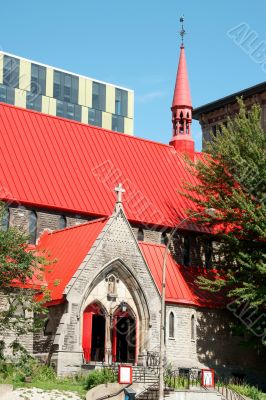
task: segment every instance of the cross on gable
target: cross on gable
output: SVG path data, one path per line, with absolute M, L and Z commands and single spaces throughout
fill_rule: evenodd
M 122 194 L 125 193 L 125 189 L 123 187 L 121 183 L 119 183 L 117 187 L 116 186 L 115 191 L 117 195 L 117 201 L 115 202 L 119 203 L 122 203 Z

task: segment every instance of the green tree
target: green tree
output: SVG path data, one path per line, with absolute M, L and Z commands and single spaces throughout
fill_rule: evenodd
M 189 162 L 189 170 L 199 179 L 199 183 L 196 187 L 189 184 L 185 185 L 189 193 L 185 195 L 195 203 L 199 211 L 205 208 L 213 208 L 217 211 L 215 216 L 202 215 L 196 218 L 197 223 L 207 225 L 215 234 L 214 238 L 220 243 L 215 252 L 214 266 L 218 271 L 217 276 L 221 279 L 213 280 L 199 277 L 200 284 L 205 290 L 218 291 L 222 290 L 239 305 L 247 304 L 252 308 L 258 310 L 265 310 L 266 302 L 266 208 L 266 137 L 261 127 L 261 111 L 259 105 L 254 105 L 249 112 L 245 107 L 242 99 L 238 99 L 240 111 L 234 118 L 228 118 L 227 123 L 221 126 L 221 132 L 215 136 L 211 136 L 212 141 L 206 144 L 206 154 L 194 163 Z
M 40 255 L 35 251 L 30 249 L 27 243 L 29 238 L 17 228 L 11 228 L 7 230 L 3 229 L 0 230 L 0 282 L 2 297 L 0 312 L 0 329 L 2 338 L 8 332 L 13 331 L 17 338 L 13 345 L 17 346 L 19 336 L 39 329 L 43 322 L 42 318 L 35 318 L 35 314 L 44 314 L 46 311 L 43 305 L 49 298 L 49 294 L 46 289 L 45 285 L 37 290 L 29 285 L 33 277 L 41 282 L 43 278 L 43 267 L 46 262 L 44 254 Z M 5 209 L 4 204 L 0 202 L 0 221 L 4 219 Z M 36 296 L 42 294 L 42 300 L 38 301 Z

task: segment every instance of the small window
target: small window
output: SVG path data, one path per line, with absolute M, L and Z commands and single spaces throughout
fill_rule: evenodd
M 170 338 L 174 338 L 174 313 L 172 312 L 170 312 L 169 317 L 169 336 Z
M 195 341 L 193 340 L 195 340 L 195 335 L 196 337 L 195 332 L 195 317 L 193 314 L 191 317 L 191 340 Z
M 58 100 L 56 102 L 56 114 L 57 116 L 73 120 L 80 121 L 81 121 L 81 106 L 77 104 L 74 104 Z
M 67 225 L 67 221 L 65 216 L 61 215 L 59 218 L 59 222 L 58 226 L 59 224 L 59 229 L 65 229 Z
M 17 88 L 19 87 L 19 69 L 20 63 L 19 59 L 5 55 L 4 54 L 4 59 L 3 64 L 4 62 L 3 75 L 3 81 L 4 85 L 6 85 L 10 87 Z
M 167 245 L 167 240 L 168 240 L 166 232 L 162 232 L 161 237 L 161 244 L 166 245 Z
M 139 228 L 137 238 L 138 241 L 144 241 L 144 232 L 142 228 Z
M 190 264 L 190 237 L 188 236 L 184 236 L 184 240 L 183 257 L 183 263 L 185 266 L 189 266 Z
M 10 214 L 9 209 L 5 208 L 7 209 L 4 209 L 2 216 L 2 225 L 1 223 L 2 229 L 3 231 L 7 231 L 9 227 Z
M 37 95 L 45 95 L 46 93 L 46 68 L 42 66 L 34 64 L 31 64 L 31 92 Z
M 128 100 L 128 92 L 124 90 L 116 88 L 115 93 L 115 113 L 116 115 L 127 116 Z
M 78 77 L 59 71 L 54 71 L 54 83 L 53 87 L 54 93 L 54 98 L 65 102 L 77 104 L 78 102 Z
M 28 109 L 35 110 L 41 112 L 42 108 L 42 97 L 43 96 L 39 95 L 29 92 L 27 92 L 26 99 L 26 108 Z
M 0 102 L 3 102 L 9 104 L 14 104 L 15 96 L 15 90 L 14 88 L 3 85 L 0 84 Z
M 106 85 L 98 82 L 93 82 L 92 87 L 92 108 L 103 111 L 105 111 L 106 107 Z
M 102 112 L 100 110 L 92 109 L 94 108 L 89 108 L 88 119 L 88 123 L 91 125 L 102 127 Z
M 118 132 L 124 132 L 124 118 L 122 116 L 112 115 L 112 130 Z
M 205 261 L 205 267 L 207 268 L 211 268 L 212 266 L 213 247 L 213 243 L 212 240 L 207 240 L 205 243 Z
M 34 244 L 36 243 L 37 235 L 37 216 L 36 212 L 32 211 L 30 211 L 29 214 L 29 240 L 30 244 Z

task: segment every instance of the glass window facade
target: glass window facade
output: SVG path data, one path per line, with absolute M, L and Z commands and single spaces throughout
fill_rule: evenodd
M 26 108 L 29 109 L 35 110 L 41 112 L 42 110 L 42 97 L 43 96 L 39 95 L 29 92 L 27 92 L 26 97 Z
M 115 93 L 115 113 L 116 115 L 127 116 L 128 102 L 128 92 L 124 90 L 116 88 Z
M 53 94 L 56 99 L 70 103 L 78 104 L 78 82 L 79 78 L 75 76 L 58 71 L 54 71 L 54 84 L 53 88 L 54 92 Z
M 10 104 L 14 104 L 15 98 L 15 90 L 14 88 L 3 85 L 0 84 L 0 102 L 2 102 Z
M 45 95 L 46 93 L 46 68 L 35 64 L 31 64 L 31 92 L 37 94 Z
M 17 88 L 19 87 L 19 71 L 20 63 L 19 59 L 5 55 L 4 54 L 3 65 L 3 81 L 4 85 L 6 85 L 10 87 Z
M 106 86 L 107 85 L 96 82 L 93 82 L 92 87 L 92 108 L 103 111 L 107 110 L 106 109 Z
M 102 127 L 102 112 L 100 110 L 96 110 L 91 108 L 89 108 L 88 117 L 88 123 L 91 125 Z
M 57 100 L 56 105 L 56 115 L 62 117 L 73 120 L 80 121 L 81 121 L 81 106 L 77 104 L 74 104 L 63 101 Z
M 124 132 L 124 118 L 121 116 L 116 115 L 112 115 L 112 130 L 115 131 L 120 132 Z

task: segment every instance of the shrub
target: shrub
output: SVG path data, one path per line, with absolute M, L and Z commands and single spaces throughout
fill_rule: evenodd
M 112 370 L 108 369 L 102 369 L 100 370 L 96 370 L 90 373 L 84 377 L 84 387 L 87 391 L 88 390 L 98 385 L 106 383 L 110 383 L 117 382 L 117 377 L 113 372 Z

